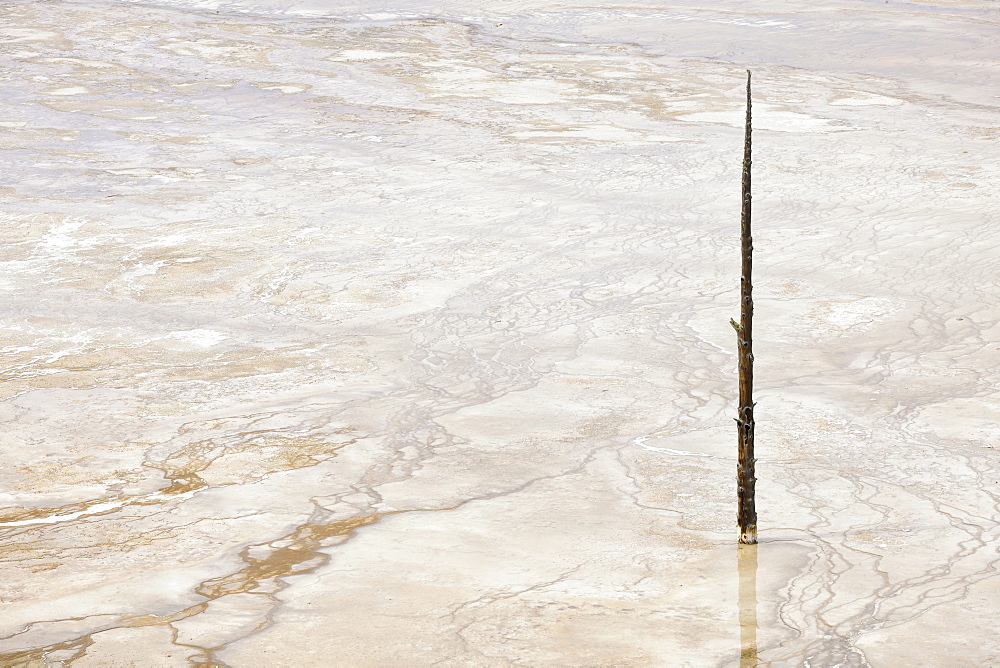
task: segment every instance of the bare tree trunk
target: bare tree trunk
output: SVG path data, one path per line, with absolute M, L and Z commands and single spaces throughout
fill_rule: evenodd
M 737 475 L 739 544 L 757 544 L 757 519 L 755 506 L 754 407 L 752 397 L 753 381 L 752 322 L 753 311 L 752 288 L 751 185 L 751 75 L 748 69 L 744 154 L 742 178 L 741 242 L 742 264 L 741 289 L 741 323 L 731 322 L 737 332 L 738 340 L 739 390 L 738 429 L 738 464 Z

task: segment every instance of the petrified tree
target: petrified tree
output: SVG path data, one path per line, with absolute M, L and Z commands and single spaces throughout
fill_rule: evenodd
M 751 74 L 748 69 L 744 152 L 742 179 L 741 240 L 742 269 L 741 282 L 741 318 L 739 323 L 730 320 L 737 333 L 739 381 L 739 408 L 736 420 L 738 429 L 738 456 L 737 479 L 739 544 L 757 544 L 757 519 L 755 506 L 754 407 L 752 398 L 753 380 L 752 325 L 753 308 L 752 289 L 751 182 Z

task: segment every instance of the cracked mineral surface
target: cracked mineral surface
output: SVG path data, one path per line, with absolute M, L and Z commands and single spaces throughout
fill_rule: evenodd
M 997 216 L 1000 16 L 990 1 L 790 2 L 385 0 L 2 0 L 0 21 L 0 666 L 158 666 L 1000 666 L 1000 453 L 1000 221 Z M 728 321 L 738 314 L 740 180 L 745 69 L 754 70 L 754 197 L 759 548 L 737 558 L 735 518 L 735 338 Z

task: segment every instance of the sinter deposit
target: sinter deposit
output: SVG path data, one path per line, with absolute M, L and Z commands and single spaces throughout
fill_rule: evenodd
M 7 666 L 755 666 L 983 666 L 1000 664 L 1000 496 L 1000 222 L 998 218 L 998 15 L 995 1 L 804 2 L 388 0 L 10 0 L 0 3 L 0 364 L 0 548 L 0 664 Z M 758 550 L 736 556 L 736 339 L 728 321 L 739 316 L 739 213 L 746 69 L 754 73 L 754 321 Z

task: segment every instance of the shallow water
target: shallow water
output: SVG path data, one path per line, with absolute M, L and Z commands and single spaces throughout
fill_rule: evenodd
M 0 190 L 3 464 L 0 474 L 0 664 L 33 666 L 608 665 L 988 665 L 1000 663 L 997 444 L 1000 433 L 997 178 L 998 16 L 992 2 L 660 3 L 288 2 L 4 2 L 0 20 Z M 737 314 L 739 186 L 745 69 L 755 77 L 754 185 L 759 547 L 737 553 L 735 542 L 735 339 L 728 319 Z

